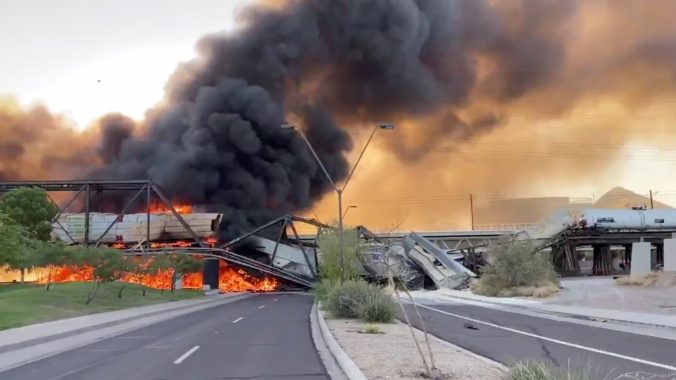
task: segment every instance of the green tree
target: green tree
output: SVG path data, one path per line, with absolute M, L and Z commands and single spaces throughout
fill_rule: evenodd
M 34 249 L 38 241 L 29 238 L 25 228 L 17 224 L 15 220 L 5 214 L 0 212 L 0 266 L 7 265 L 10 269 L 20 271 L 21 275 L 21 282 L 24 283 L 25 272 L 35 266 Z
M 338 229 L 329 229 L 322 232 L 317 239 L 317 244 L 319 248 L 320 268 L 320 277 L 332 283 L 339 281 L 341 269 L 340 260 L 340 233 Z M 357 229 L 345 229 L 343 237 L 344 243 L 344 255 L 345 279 L 354 279 L 358 277 L 360 273 L 361 263 L 359 259 L 359 255 L 362 247 Z
M 183 276 L 189 273 L 194 273 L 202 270 L 202 261 L 191 256 L 187 255 L 173 255 L 168 254 L 164 255 L 159 255 L 154 258 L 150 270 L 154 273 L 158 273 L 166 270 L 170 271 L 170 277 L 171 281 L 170 288 L 171 292 L 174 292 L 176 282 Z
M 47 272 L 47 281 L 45 285 L 45 290 L 50 290 L 57 270 L 65 266 L 76 267 L 80 264 L 78 255 L 78 251 L 74 248 L 70 248 L 59 242 L 52 244 L 38 241 L 32 251 L 27 252 L 31 258 L 31 264 L 39 268 L 44 268 Z
M 25 236 L 25 231 L 15 223 L 13 219 L 2 213 L 0 213 L 0 266 L 6 265 L 11 267 L 19 258 Z
M 128 262 L 128 272 L 139 282 L 143 284 L 148 284 L 147 280 L 152 276 L 156 275 L 156 271 L 153 267 L 153 258 L 149 256 L 141 256 L 137 257 L 125 257 Z M 118 293 L 118 297 L 121 298 L 122 294 L 122 291 L 126 285 L 126 283 L 122 285 Z M 144 287 L 140 290 L 142 290 L 142 295 L 146 297 L 146 288 Z
M 52 220 L 56 215 L 58 211 L 57 207 L 50 201 L 45 191 L 37 188 L 21 188 L 8 191 L 0 200 L 0 213 L 4 213 L 25 229 L 29 238 L 47 242 L 50 238 Z
M 92 268 L 92 276 L 85 304 L 90 304 L 95 298 L 101 286 L 108 283 L 118 280 L 124 276 L 129 271 L 129 263 L 120 251 L 115 249 L 103 248 L 96 248 L 92 249 L 83 249 L 79 250 L 80 266 Z

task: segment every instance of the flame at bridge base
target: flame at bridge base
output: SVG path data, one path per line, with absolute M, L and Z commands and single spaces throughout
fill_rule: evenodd
M 225 292 L 238 292 L 249 291 L 266 292 L 278 290 L 280 284 L 277 279 L 270 277 L 259 278 L 248 273 L 243 269 L 234 267 L 220 260 L 219 269 L 219 290 Z M 35 270 L 37 282 L 41 284 L 91 281 L 93 277 L 93 270 L 89 267 L 80 267 L 65 266 L 53 268 L 39 268 Z M 171 289 L 172 281 L 172 272 L 167 270 L 151 275 L 145 275 L 129 273 L 122 276 L 119 281 L 147 286 L 156 289 L 167 290 Z M 190 289 L 203 289 L 202 273 L 188 273 L 181 277 L 180 285 L 175 283 L 175 287 Z

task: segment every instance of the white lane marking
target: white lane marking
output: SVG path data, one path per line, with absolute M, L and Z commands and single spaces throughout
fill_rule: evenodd
M 238 322 L 242 320 L 243 318 L 244 317 L 240 317 L 238 318 L 232 322 L 233 324 Z
M 262 305 L 257 308 L 260 309 L 261 309 L 265 307 L 265 305 Z
M 277 302 L 278 300 L 276 297 L 273 301 L 273 302 Z
M 115 339 L 141 339 L 152 338 L 152 336 L 121 336 L 119 337 L 115 337 Z
M 108 349 L 77 349 L 73 351 L 84 352 L 113 352 L 120 351 L 122 350 Z
M 180 357 L 174 361 L 174 364 L 179 364 L 189 357 L 191 355 L 201 347 L 199 346 L 195 346 L 189 350 Z
M 437 309 L 424 305 L 418 304 L 417 306 L 461 319 L 511 332 L 550 342 L 575 348 L 621 359 L 652 366 L 672 371 L 676 371 L 676 367 L 646 360 L 606 351 L 559 340 L 542 336 L 527 332 L 507 327 L 502 326 L 453 313 Z

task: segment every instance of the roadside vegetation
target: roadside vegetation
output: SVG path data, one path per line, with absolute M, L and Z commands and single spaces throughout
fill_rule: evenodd
M 57 209 L 42 189 L 24 188 L 9 191 L 0 198 L 0 270 L 6 269 L 20 272 L 20 281 L 15 284 L 0 285 L 0 329 L 41 321 L 108 310 L 113 310 L 132 306 L 197 296 L 201 292 L 185 291 L 174 295 L 175 282 L 185 274 L 199 272 L 202 266 L 201 261 L 188 256 L 170 255 L 160 255 L 153 257 L 130 257 L 117 250 L 109 248 L 66 247 L 62 242 L 51 240 L 51 221 L 56 215 Z M 141 283 L 152 276 L 166 278 L 166 287 L 170 292 L 157 291 L 131 283 Z M 34 274 L 38 279 L 37 284 L 24 284 L 26 273 Z
M 615 280 L 615 284 L 623 286 L 634 286 L 649 287 L 655 285 L 658 279 L 658 273 L 648 273 L 643 275 L 637 276 L 630 276 L 620 277 Z
M 335 318 L 361 319 L 369 323 L 391 323 L 394 319 L 395 305 L 391 297 L 383 287 L 368 283 L 359 277 L 359 269 L 361 265 L 358 258 L 361 247 L 358 232 L 354 229 L 347 229 L 344 234 L 345 283 L 341 284 L 340 280 L 341 276 L 340 263 L 339 234 L 338 230 L 325 231 L 319 236 L 317 243 L 322 253 L 321 257 L 320 268 L 321 281 L 316 286 L 315 293 L 325 309 Z
M 322 302 L 322 306 L 334 318 L 360 319 L 369 324 L 363 333 L 368 334 L 377 334 L 381 333 L 376 324 L 390 323 L 394 321 L 397 304 L 409 330 L 416 349 L 420 357 L 424 370 L 419 372 L 423 378 L 436 379 L 448 378 L 436 367 L 425 323 L 418 309 L 415 301 L 403 283 L 397 283 L 391 270 L 387 270 L 388 278 L 388 287 L 368 283 L 361 279 L 359 253 L 362 248 L 357 230 L 345 230 L 345 280 L 341 285 L 340 276 L 340 254 L 338 229 L 326 231 L 318 239 L 318 245 L 322 254 L 320 264 L 320 272 L 321 280 L 315 289 L 316 296 Z M 401 289 L 405 292 L 422 327 L 424 338 L 423 347 L 416 337 L 416 333 L 411 321 L 410 310 L 405 307 L 399 293 Z M 388 260 L 385 256 L 382 263 L 387 266 Z M 393 301 L 393 294 L 397 301 Z
M 494 297 L 512 297 L 516 296 L 529 297 L 549 297 L 559 291 L 559 280 L 553 265 L 546 255 L 538 253 L 530 242 L 520 241 L 498 243 L 490 248 L 488 254 L 488 265 L 483 268 L 481 278 L 472 282 L 471 289 L 474 293 Z
M 676 274 L 669 272 L 655 272 L 642 275 L 634 276 L 628 276 L 620 277 L 615 280 L 615 285 L 626 286 L 651 287 L 671 287 L 676 286 Z
M 542 362 L 530 361 L 532 362 L 519 362 L 512 366 L 509 375 L 508 380 L 587 380 L 602 379 L 606 377 L 600 376 L 596 371 L 590 370 L 575 371 L 558 368 Z
M 181 290 L 174 292 L 162 291 L 135 284 L 115 283 L 100 287 L 95 301 L 86 305 L 84 296 L 88 293 L 91 286 L 90 282 L 71 282 L 54 284 L 50 291 L 45 291 L 44 286 L 33 284 L 6 284 L 0 285 L 0 330 L 60 319 L 108 311 L 118 310 L 136 306 L 141 306 L 203 296 L 202 292 L 194 290 Z M 118 298 L 119 289 L 124 286 L 126 289 L 124 298 Z

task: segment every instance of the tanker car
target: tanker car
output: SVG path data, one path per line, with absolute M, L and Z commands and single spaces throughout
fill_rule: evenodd
M 583 228 L 602 230 L 672 230 L 676 231 L 676 209 L 604 209 L 587 209 L 583 211 L 578 220 L 577 225 Z

